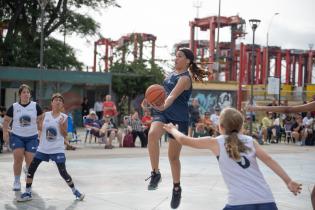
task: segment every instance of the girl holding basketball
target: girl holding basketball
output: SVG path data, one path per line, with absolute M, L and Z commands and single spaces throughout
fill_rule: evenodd
M 167 94 L 167 96 L 163 104 L 158 106 L 152 104 L 153 110 L 152 114 L 153 118 L 153 121 L 150 128 L 148 136 L 148 147 L 152 169 L 151 176 L 147 179 L 151 178 L 150 182 L 148 186 L 148 190 L 155 190 L 161 180 L 161 174 L 159 170 L 159 139 L 161 138 L 165 131 L 163 127 L 165 123 L 170 123 L 177 124 L 180 131 L 186 134 L 188 133 L 188 124 L 189 118 L 188 107 L 188 103 L 192 90 L 192 78 L 196 80 L 202 81 L 202 78 L 206 77 L 207 73 L 198 67 L 194 61 L 194 56 L 191 50 L 184 48 L 185 49 L 180 49 L 176 52 L 175 67 L 175 71 L 171 73 L 169 77 L 165 79 L 163 85 Z M 173 183 L 173 189 L 172 194 L 171 207 L 175 209 L 179 206 L 181 198 L 180 173 L 180 169 L 181 167 L 179 158 L 181 149 L 181 145 L 176 141 L 172 135 L 167 135 L 170 139 L 169 144 L 168 155 L 172 173 Z
M 215 138 L 207 137 L 195 138 L 189 137 L 177 130 L 176 126 L 171 123 L 164 126 L 166 131 L 174 136 L 178 143 L 198 149 L 209 149 L 217 158 L 220 169 L 228 189 L 228 202 L 223 210 L 276 210 L 278 209 L 275 203 L 272 193 L 259 168 L 256 158 L 257 157 L 271 169 L 283 180 L 290 191 L 296 196 L 301 190 L 301 184 L 292 180 L 278 163 L 270 157 L 252 137 L 241 134 L 243 123 L 243 118 L 240 112 L 233 108 L 226 108 L 221 113 L 219 122 L 219 128 L 221 135 Z

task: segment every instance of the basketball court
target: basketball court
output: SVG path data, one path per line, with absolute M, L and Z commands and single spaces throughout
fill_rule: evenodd
M 115 148 L 111 150 L 103 149 L 104 145 L 79 143 L 77 151 L 67 151 L 67 170 L 72 177 L 77 188 L 86 194 L 83 202 L 75 201 L 70 189 L 59 175 L 57 168 L 52 162 L 41 164 L 35 175 L 33 186 L 33 200 L 25 203 L 19 203 L 14 200 L 19 194 L 12 191 L 13 176 L 12 167 L 12 155 L 7 152 L 0 155 L 0 209 L 9 210 L 84 210 L 88 209 L 95 210 L 163 210 L 170 209 L 172 182 L 170 169 L 167 157 L 167 143 L 162 142 L 160 164 L 162 180 L 157 191 L 147 191 L 148 182 L 143 181 L 150 175 L 150 166 L 147 149 L 137 148 Z M 182 152 L 182 177 L 181 181 L 183 190 L 181 206 L 177 209 L 188 210 L 222 210 L 227 200 L 227 190 L 220 173 L 216 158 L 209 151 L 184 148 Z M 310 192 L 315 182 L 314 176 L 315 172 L 315 147 L 302 147 L 294 145 L 279 144 L 263 146 L 272 156 L 276 160 L 282 165 L 292 178 L 302 183 L 303 187 L 302 193 L 297 197 L 288 191 L 285 185 L 271 170 L 260 164 L 261 169 L 275 197 L 279 210 L 311 210 Z M 22 175 L 21 180 L 24 192 L 25 186 L 24 175 Z

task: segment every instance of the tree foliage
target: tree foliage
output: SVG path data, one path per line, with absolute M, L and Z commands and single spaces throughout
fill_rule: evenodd
M 164 78 L 164 72 L 162 68 L 155 64 L 151 62 L 147 64 L 141 61 L 135 61 L 129 64 L 116 63 L 110 68 L 110 72 L 113 74 L 112 81 L 112 86 L 113 90 L 117 95 L 118 99 L 124 98 L 124 96 L 128 96 L 128 111 L 130 111 L 130 101 L 136 97 L 137 95 L 144 94 L 147 87 L 153 84 L 161 84 Z
M 39 3 L 46 1 L 44 24 L 45 54 L 48 53 L 49 57 L 46 54 L 43 64 L 49 68 L 81 68 L 82 64 L 76 60 L 73 49 L 69 46 L 63 44 L 62 42 L 52 38 L 49 38 L 53 32 L 58 32 L 62 31 L 66 28 L 67 34 L 75 33 L 82 37 L 96 35 L 100 26 L 92 18 L 85 14 L 79 14 L 81 8 L 96 10 L 110 6 L 118 6 L 114 0 L 14 0 L 1 0 L 0 7 L 0 29 L 8 29 L 5 38 L 0 33 L 0 65 L 36 67 L 39 64 L 41 24 L 41 7 Z M 49 60 L 51 59 L 56 61 L 58 57 L 64 59 L 56 63 Z

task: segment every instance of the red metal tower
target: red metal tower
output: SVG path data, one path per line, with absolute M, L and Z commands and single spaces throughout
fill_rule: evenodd
M 143 43 L 146 42 L 152 42 L 151 51 L 151 58 L 153 62 L 155 58 L 155 46 L 156 36 L 152 35 L 153 34 L 139 33 L 132 33 L 121 37 L 117 42 L 116 50 L 122 51 L 122 63 L 126 63 L 126 57 L 127 49 L 129 45 L 133 45 L 133 52 L 134 60 L 143 60 Z M 139 59 L 138 57 L 139 54 Z
M 237 38 L 245 35 L 243 28 L 244 23 L 245 25 L 245 20 L 238 16 L 234 16 L 228 17 L 221 16 L 219 20 L 217 16 L 209 16 L 211 17 L 200 18 L 196 18 L 189 23 L 190 27 L 190 47 L 193 51 L 196 56 L 196 44 L 194 34 L 195 36 L 195 27 L 199 27 L 201 31 L 205 31 L 209 29 L 210 30 L 209 47 L 209 58 L 208 62 L 212 64 L 215 60 L 215 29 L 219 27 L 227 27 L 227 26 L 231 27 L 231 40 L 229 48 L 229 53 L 227 54 L 231 57 L 228 60 L 229 64 L 227 64 L 229 71 L 226 70 L 226 76 L 227 80 L 232 80 L 236 78 L 236 68 L 234 64 L 234 60 L 235 42 Z M 208 65 L 209 71 L 212 71 L 211 66 L 212 65 Z M 218 24 L 219 22 L 220 20 L 220 24 Z
M 112 61 L 113 57 L 112 58 L 113 49 L 117 44 L 117 42 L 110 40 L 112 39 L 106 38 L 102 38 L 100 39 L 94 43 L 94 55 L 93 68 L 93 72 L 97 71 L 96 70 L 96 64 L 97 50 L 97 46 L 100 45 L 105 45 L 105 53 L 104 57 L 101 58 L 104 59 L 105 64 L 104 67 L 104 71 L 108 72 L 109 66 L 110 65 L 112 65 Z

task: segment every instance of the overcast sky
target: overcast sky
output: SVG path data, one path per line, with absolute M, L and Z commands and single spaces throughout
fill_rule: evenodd
M 134 32 L 143 33 L 148 33 L 157 36 L 157 48 L 156 50 L 157 58 L 169 58 L 174 44 L 189 39 L 189 22 L 196 17 L 197 11 L 193 5 L 198 1 L 188 0 L 116 0 L 122 8 L 109 8 L 98 11 L 88 10 L 82 10 L 82 12 L 91 16 L 99 23 L 101 27 L 100 31 L 103 37 L 110 38 L 114 40 L 118 39 L 123 35 Z M 250 44 L 252 39 L 252 32 L 247 20 L 254 18 L 262 21 L 257 29 L 256 34 L 256 43 L 266 45 L 266 36 L 269 24 L 272 22 L 269 31 L 269 45 L 277 45 L 283 48 L 308 49 L 310 43 L 315 43 L 315 0 L 221 0 L 221 16 L 230 16 L 237 15 L 246 20 L 246 29 L 248 33 L 244 39 L 239 39 L 237 43 L 242 42 Z M 93 66 L 93 43 L 97 40 L 97 36 L 93 37 L 85 38 L 73 36 L 67 36 L 66 42 L 75 49 L 77 58 L 87 66 Z M 200 0 L 201 4 L 199 11 L 199 18 L 218 15 L 218 4 L 219 0 Z M 229 28 L 220 30 L 220 41 L 227 41 L 231 38 Z M 209 31 L 205 32 L 198 32 L 199 39 L 208 39 L 209 35 Z M 273 14 L 277 12 L 281 14 L 275 16 L 272 21 Z M 54 35 L 62 40 L 62 36 Z

